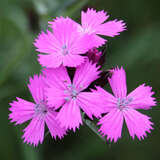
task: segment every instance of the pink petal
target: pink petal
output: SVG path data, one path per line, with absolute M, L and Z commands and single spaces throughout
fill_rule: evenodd
M 134 139 L 135 135 L 137 136 L 139 140 L 143 139 L 146 135 L 147 136 L 146 132 L 150 133 L 150 130 L 153 129 L 151 125 L 153 125 L 153 124 L 149 119 L 151 118 L 147 116 L 143 114 L 142 114 L 137 111 L 133 109 L 127 109 L 129 110 L 124 110 L 123 114 L 129 131 L 131 137 Z
M 63 34 L 66 34 L 67 32 L 68 36 L 63 36 L 66 37 L 66 38 L 69 37 L 66 41 L 68 41 L 69 38 L 71 40 L 70 51 L 75 55 L 80 53 L 83 54 L 89 49 L 93 47 L 93 41 L 91 44 L 90 42 L 92 38 L 91 35 L 87 34 L 83 35 L 85 34 L 80 34 L 77 28 L 80 28 L 81 30 L 81 25 L 69 18 L 57 17 L 56 19 L 51 22 L 49 22 L 50 26 L 54 31 L 55 34 L 58 35 L 59 35 L 59 31 L 61 34 L 61 30 L 58 29 L 62 26 L 65 27 L 65 29 L 62 30 L 65 30 L 66 28 L 67 25 L 68 27 L 68 29 L 66 33 Z M 75 32 L 77 37 L 76 38 L 72 35 L 73 36 L 69 36 L 74 33 L 73 30 L 74 30 L 78 31 L 78 32 Z M 72 27 L 67 24 L 69 22 L 73 25 Z M 63 25 L 61 24 L 63 21 Z M 72 28 L 74 25 L 74 29 Z M 76 34 L 78 33 L 78 35 Z
M 77 31 L 79 35 L 76 36 L 78 36 L 77 39 L 74 39 L 72 44 L 70 50 L 73 55 L 84 54 L 90 49 L 94 47 L 95 47 L 94 38 L 94 36 L 89 34 L 82 34 Z
M 64 90 L 68 84 L 71 84 L 71 81 L 69 76 L 68 75 L 67 71 L 65 67 L 62 66 L 58 68 L 47 68 L 42 71 L 45 77 L 45 83 L 50 87 L 52 86 L 58 89 Z
M 107 16 L 106 12 L 102 11 L 95 12 L 97 11 L 93 9 L 88 9 L 87 12 L 82 11 L 81 14 L 81 20 L 83 31 L 83 32 L 88 33 L 95 33 L 97 29 L 97 27 L 101 24 L 106 20 L 107 20 L 109 16 Z
M 86 58 L 86 57 L 74 54 L 69 54 L 65 56 L 63 60 L 63 65 L 65 66 L 74 67 L 78 66 L 83 63 L 84 63 L 84 62 Z
M 107 41 L 106 39 L 102 38 L 99 36 L 95 34 L 91 34 L 93 35 L 90 35 L 90 40 L 89 38 L 88 42 L 85 43 L 89 45 L 87 46 L 90 46 L 90 48 L 88 47 L 90 49 L 94 47 L 98 48 L 99 47 L 105 44 Z
M 34 75 L 33 79 L 32 77 L 30 77 L 28 87 L 30 91 L 35 102 L 38 103 L 44 100 L 45 100 L 44 90 L 45 86 L 44 79 L 42 76 L 43 75 Z
M 82 45 L 85 38 L 90 38 L 87 36 L 80 36 L 79 32 L 77 30 L 78 24 L 71 19 L 67 17 L 68 18 L 64 18 L 62 17 L 57 20 L 56 20 L 52 26 L 53 31 L 54 29 L 54 34 L 56 38 L 57 39 L 62 42 L 60 43 L 63 45 L 59 47 L 62 47 L 64 45 L 66 45 L 68 49 L 69 53 L 74 54 L 84 54 L 88 48 L 86 48 L 86 43 L 85 46 Z
M 37 47 L 37 49 L 35 49 L 39 52 L 44 53 L 55 53 L 60 51 L 61 42 L 54 36 L 53 32 L 52 32 L 48 30 L 47 29 L 47 33 L 41 32 L 38 36 L 34 43 L 35 47 Z
M 109 112 L 113 109 L 116 108 L 117 104 L 117 99 L 111 94 L 102 88 L 100 87 L 96 87 L 97 91 L 93 91 L 96 92 L 98 92 L 100 94 L 100 98 L 99 98 L 101 102 L 102 104 L 103 102 L 104 109 L 104 113 Z
M 55 53 L 53 54 L 48 54 L 46 55 L 38 54 L 38 62 L 44 67 L 52 68 L 56 68 L 60 66 L 63 62 L 63 56 L 60 54 Z
M 53 33 L 47 30 L 47 33 L 41 32 L 43 33 L 39 34 L 38 38 L 36 39 L 34 44 L 37 49 L 35 49 L 39 52 L 44 53 L 48 53 L 45 55 L 41 54 L 37 55 L 39 56 L 38 60 L 41 65 L 45 67 L 45 66 L 48 67 L 54 67 L 54 68 L 58 67 L 62 64 L 62 60 L 63 56 L 62 54 L 58 54 L 61 50 L 61 44 L 56 38 L 53 34 Z
M 50 28 L 54 29 L 53 30 L 58 27 L 56 27 L 57 24 L 62 22 L 62 19 L 64 22 L 66 18 L 67 19 L 70 21 L 73 21 L 71 22 L 76 24 L 74 25 L 78 25 L 78 23 L 70 18 L 68 17 L 65 18 L 61 16 L 62 17 L 57 17 L 51 21 L 48 22 Z
M 130 105 L 132 108 L 137 109 L 144 109 L 146 110 L 151 108 L 151 107 L 156 105 L 155 98 L 151 96 L 155 93 L 151 91 L 152 89 L 152 87 L 146 86 L 144 85 L 146 84 L 143 84 L 141 85 L 134 90 L 126 97 L 134 99 L 130 102 L 129 106 Z
M 123 98 L 126 97 L 127 93 L 126 78 L 125 70 L 121 67 L 120 70 L 117 66 L 117 68 L 113 69 L 110 71 L 112 74 L 111 78 L 108 78 L 110 85 L 115 96 L 115 97 L 119 98 Z
M 100 98 L 102 97 L 96 92 L 81 92 L 77 97 L 77 103 L 80 108 L 82 108 L 83 111 L 92 119 L 94 118 L 91 116 L 95 116 L 96 118 L 100 117 L 103 112 L 104 114 L 104 105 Z
M 98 123 L 98 125 L 102 125 L 101 126 L 99 130 L 103 136 L 107 136 L 107 140 L 109 140 L 109 138 L 111 142 L 113 139 L 115 143 L 121 136 L 123 121 L 123 115 L 121 111 L 117 109 L 114 109 L 102 118 L 100 120 Z
M 120 33 L 121 32 L 125 30 L 126 29 L 125 22 L 124 24 L 122 20 L 118 21 L 119 20 L 112 20 L 114 21 L 110 21 L 100 25 L 101 26 L 97 27 L 97 32 L 95 33 L 102 35 L 113 37 L 119 35 Z
M 77 66 L 83 62 L 83 57 L 80 58 L 80 53 L 81 54 L 83 54 L 88 51 L 89 47 L 90 48 L 94 46 L 90 43 L 86 43 L 91 39 L 88 35 L 80 35 L 80 34 L 77 29 L 78 28 L 78 24 L 68 17 L 66 18 L 61 17 L 57 19 L 51 24 L 51 28 L 53 29 L 53 32 L 47 31 L 47 34 L 46 34 L 42 32 L 35 41 L 34 45 L 37 47 L 37 51 L 49 54 L 47 55 L 39 55 L 39 59 L 38 60 L 42 66 L 57 68 L 58 67 L 62 64 L 65 66 L 73 67 L 73 63 L 75 67 L 76 66 Z M 78 57 L 73 58 L 73 55 L 79 55 Z M 75 58 L 77 60 L 74 62 Z
M 56 118 L 60 123 L 62 128 L 64 127 L 66 130 L 69 129 L 73 129 L 73 131 L 75 131 L 77 127 L 78 129 L 79 127 L 79 125 L 82 124 L 82 120 L 80 112 L 80 110 L 79 105 L 78 107 L 75 99 L 71 99 L 69 102 L 65 103 L 59 112 Z
M 58 68 L 54 68 L 50 69 L 48 68 L 43 70 L 43 73 L 45 77 L 45 82 L 48 86 L 45 91 L 47 97 L 48 105 L 52 106 L 50 107 L 55 107 L 56 109 L 60 107 L 65 101 L 64 99 L 65 95 L 65 91 L 67 88 L 67 86 L 71 84 L 71 82 L 66 69 L 66 68 L 62 66 Z
M 85 89 L 95 80 L 100 76 L 98 76 L 100 72 L 98 69 L 100 68 L 95 65 L 97 64 L 93 64 L 87 60 L 86 62 L 79 66 L 77 68 L 74 76 L 73 83 L 77 89 L 81 90 L 80 91 Z
M 58 121 L 57 122 L 56 117 L 57 113 L 53 111 L 49 111 L 46 116 L 45 119 L 45 121 L 48 127 L 52 137 L 54 137 L 55 140 L 57 136 L 61 139 L 62 137 L 63 139 L 63 137 L 66 133 L 65 129 L 60 127 L 60 125 Z
M 21 124 L 27 121 L 33 117 L 34 113 L 34 108 L 35 104 L 31 102 L 29 102 L 20 98 L 17 97 L 17 101 L 12 101 L 14 102 L 10 103 L 11 108 L 8 109 L 12 112 L 9 115 L 9 119 L 11 119 L 11 122 L 16 122 L 16 126 L 17 124 Z
M 43 119 L 39 116 L 37 116 L 33 118 L 29 124 L 24 130 L 24 135 L 21 137 L 24 138 L 24 142 L 27 142 L 25 143 L 30 144 L 36 146 L 40 143 L 42 143 L 44 138 L 44 128 L 45 126 L 44 119 Z
M 65 96 L 64 91 L 64 90 L 59 89 L 53 86 L 51 86 L 51 87 L 46 89 L 46 93 L 48 104 L 50 107 L 55 107 L 53 108 L 57 109 L 63 105 L 65 101 L 64 96 Z
M 76 36 L 77 36 L 78 32 L 77 31 L 77 23 L 72 20 L 73 19 L 66 17 L 68 18 L 61 17 L 57 20 L 56 20 L 52 23 L 52 27 L 54 34 L 55 38 L 59 41 L 61 45 L 64 45 L 65 44 L 70 47 L 78 40 Z M 58 46 L 60 46 L 59 44 Z

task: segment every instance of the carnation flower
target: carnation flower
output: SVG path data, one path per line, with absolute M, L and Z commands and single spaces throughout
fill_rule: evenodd
M 76 68 L 75 74 L 72 83 L 65 67 L 62 66 L 58 68 L 54 69 L 45 69 L 43 73 L 46 77 L 46 80 L 45 80 L 49 87 L 47 88 L 46 89 L 46 94 L 48 102 L 48 104 L 54 106 L 55 109 L 59 109 L 61 106 L 61 108 L 56 118 L 60 122 L 61 126 L 61 127 L 65 127 L 65 129 L 72 129 L 75 131 L 76 128 L 79 128 L 79 125 L 82 124 L 82 120 L 80 110 L 81 109 L 86 113 L 89 118 L 93 119 L 93 116 L 98 117 L 96 118 L 100 117 L 101 113 L 103 112 L 103 108 L 100 107 L 101 102 L 99 98 L 99 94 L 90 92 L 83 91 L 90 85 L 90 83 L 97 79 L 100 72 L 100 71 L 97 70 L 100 68 L 95 65 L 97 64 L 93 64 L 87 60 L 86 62 Z
M 135 110 L 138 109 L 142 109 L 147 110 L 149 109 L 156 104 L 155 100 L 156 99 L 151 96 L 155 93 L 151 91 L 152 88 L 143 84 L 138 87 L 129 94 L 127 95 L 126 77 L 125 72 L 123 68 L 117 68 L 111 70 L 112 76 L 111 78 L 108 78 L 109 82 L 110 85 L 114 94 L 114 96 L 109 93 L 101 88 L 97 86 L 97 92 L 101 93 L 101 99 L 105 104 L 105 112 L 109 114 L 106 114 L 103 118 L 102 117 L 98 123 L 98 125 L 102 125 L 101 126 L 99 130 L 100 131 L 102 135 L 107 136 L 107 140 L 114 140 L 115 143 L 121 136 L 122 128 L 124 120 L 125 120 L 130 136 L 134 139 L 135 136 L 137 136 L 139 140 L 144 138 L 146 136 L 146 132 L 150 132 L 150 130 L 154 128 L 152 128 L 153 123 L 150 121 L 150 117 L 149 117 Z
M 85 56 L 81 56 L 81 54 L 84 54 L 91 48 L 95 45 L 93 41 L 90 41 L 91 37 L 87 34 L 81 36 L 77 30 L 77 23 L 75 22 L 71 19 L 67 17 L 68 18 L 59 17 L 61 18 L 58 18 L 54 21 L 52 23 L 50 22 L 52 30 L 52 31 L 47 30 L 47 33 L 42 32 L 35 41 L 34 45 L 37 47 L 36 51 L 46 54 L 41 54 L 37 55 L 39 56 L 38 60 L 41 65 L 45 67 L 53 68 L 57 68 L 58 67 L 62 64 L 63 66 L 74 67 L 78 66 L 79 65 L 84 62 L 85 58 Z
M 44 80 L 42 75 L 36 76 L 38 75 L 34 75 L 33 80 L 31 77 L 30 79 L 30 83 L 28 86 L 29 89 L 35 102 L 35 103 L 24 100 L 20 98 L 17 98 L 17 101 L 12 101 L 14 102 L 10 103 L 11 107 L 9 110 L 12 112 L 9 115 L 9 119 L 11 119 L 11 122 L 15 122 L 16 125 L 21 124 L 29 120 L 31 120 L 29 124 L 24 130 L 24 136 L 23 134 L 24 142 L 32 144 L 37 147 L 38 143 L 43 143 L 44 136 L 45 122 L 48 127 L 52 137 L 56 138 L 57 135 L 60 138 L 62 138 L 66 132 L 65 133 L 65 129 L 60 127 L 58 122 L 56 120 L 57 113 L 51 108 L 47 105 L 46 98 L 44 94 L 44 88 L 47 86 L 44 84 Z
M 95 45 L 94 47 L 98 47 L 102 45 L 107 41 L 99 36 L 97 35 L 102 35 L 112 37 L 116 36 L 120 34 L 120 32 L 124 31 L 126 28 L 125 23 L 121 20 L 118 21 L 117 19 L 111 21 L 105 22 L 109 17 L 106 12 L 102 11 L 104 10 L 96 12 L 96 10 L 88 8 L 88 9 L 86 12 L 82 11 L 81 14 L 81 27 L 79 24 L 79 29 L 78 29 L 80 33 L 84 34 L 88 34 L 92 35 L 92 39 L 90 40 L 94 41 Z

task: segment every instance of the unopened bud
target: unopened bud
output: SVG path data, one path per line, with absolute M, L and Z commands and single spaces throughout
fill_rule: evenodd
M 102 55 L 102 52 L 100 51 L 98 51 L 98 49 L 94 47 L 95 48 L 90 49 L 87 53 L 87 55 L 89 59 L 89 61 L 92 61 L 93 63 L 97 63 L 100 59 Z

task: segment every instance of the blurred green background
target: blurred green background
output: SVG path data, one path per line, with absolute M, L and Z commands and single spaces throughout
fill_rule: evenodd
M 28 77 L 40 72 L 40 66 L 37 61 L 37 54 L 33 45 L 34 40 L 40 31 L 47 28 L 47 22 L 58 16 L 69 16 L 78 21 L 80 20 L 80 11 L 88 7 L 92 7 L 98 10 L 105 10 L 111 15 L 110 20 L 115 19 L 123 19 L 127 24 L 128 29 L 119 36 L 114 38 L 108 38 L 105 69 L 118 65 L 123 65 L 127 73 L 128 92 L 145 82 L 149 85 L 151 85 L 156 93 L 155 97 L 160 97 L 159 93 L 160 85 L 160 4 L 159 0 L 91 0 L 5 0 L 1 0 L 0 3 L 0 105 L 1 109 L 0 114 L 0 160 L 87 160 L 140 160 L 146 160 L 157 159 L 160 155 L 160 111 L 158 105 L 151 110 L 143 112 L 152 117 L 155 129 L 143 141 L 131 140 L 126 127 L 124 127 L 123 136 L 116 144 L 107 145 L 86 126 L 81 126 L 79 130 L 75 133 L 70 132 L 64 139 L 55 141 L 49 136 L 46 137 L 43 144 L 38 146 L 37 148 L 24 144 L 21 138 L 23 126 L 15 126 L 9 123 L 8 116 L 8 103 L 15 99 L 16 95 L 25 99 L 32 100 L 31 96 L 27 88 Z

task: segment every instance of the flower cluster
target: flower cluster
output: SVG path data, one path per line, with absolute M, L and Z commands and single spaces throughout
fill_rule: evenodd
M 109 70 L 109 76 L 105 78 L 106 83 L 108 81 L 112 89 L 114 95 L 111 94 L 98 85 L 93 85 L 97 79 L 101 79 L 100 60 L 104 54 L 97 49 L 108 41 L 100 36 L 100 35 L 112 37 L 116 36 L 126 29 L 125 23 L 121 20 L 106 21 L 109 17 L 106 12 L 102 11 L 97 12 L 93 9 L 88 9 L 86 12 L 82 11 L 81 16 L 81 25 L 70 18 L 59 17 L 50 22 L 49 23 L 49 29 L 45 32 L 41 32 L 36 39 L 34 43 L 37 51 L 41 53 L 38 54 L 38 60 L 43 68 L 40 75 L 35 75 L 29 79 L 28 87 L 35 102 L 30 102 L 17 97 L 17 100 L 10 103 L 10 109 L 9 119 L 17 125 L 30 120 L 30 122 L 27 127 L 23 130 L 24 134 L 23 135 L 24 142 L 37 146 L 38 144 L 43 142 L 45 129 L 45 123 L 48 128 L 51 135 L 55 140 L 57 137 L 62 138 L 67 132 L 69 129 L 75 131 L 79 126 L 83 124 L 82 113 L 92 120 L 95 118 L 99 119 L 97 124 L 99 127 L 99 133 L 108 140 L 116 142 L 121 136 L 123 121 L 125 120 L 130 134 L 133 139 L 136 135 L 140 139 L 146 137 L 146 132 L 150 132 L 153 123 L 151 122 L 149 117 L 135 110 L 139 109 L 143 109 L 147 110 L 156 105 L 155 98 L 151 97 L 154 93 L 149 86 L 141 85 L 129 94 L 127 96 L 126 76 L 123 67 L 117 67 Z

